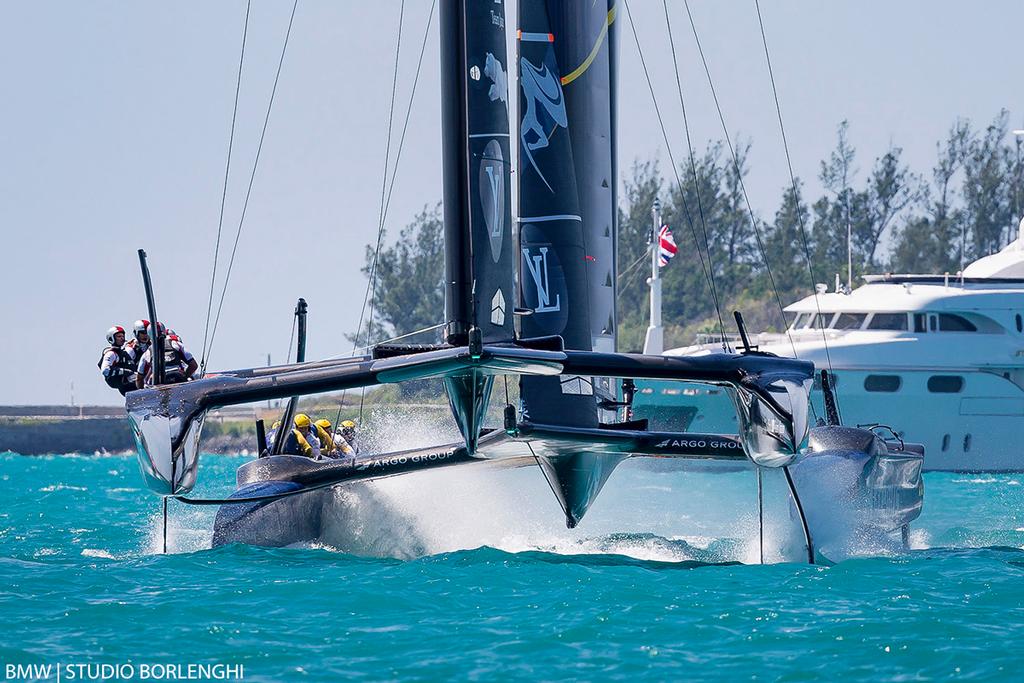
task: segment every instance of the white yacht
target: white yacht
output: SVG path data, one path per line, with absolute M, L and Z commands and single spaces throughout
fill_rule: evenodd
M 906 440 L 925 444 L 925 470 L 970 471 L 1024 471 L 1024 281 L 1024 220 L 1016 240 L 999 252 L 974 262 L 957 275 L 866 275 L 866 284 L 850 292 L 828 292 L 819 284 L 818 292 L 785 308 L 795 317 L 785 334 L 762 334 L 755 337 L 760 350 L 813 361 L 818 369 L 832 367 L 843 424 L 885 423 Z M 727 396 L 713 388 L 678 389 L 652 384 L 640 388 L 638 399 L 656 411 L 670 411 L 663 418 L 688 419 L 690 432 L 728 431 L 735 419 Z M 665 356 L 698 355 L 721 350 L 720 341 L 665 351 Z M 820 390 L 815 398 L 817 414 L 822 415 Z

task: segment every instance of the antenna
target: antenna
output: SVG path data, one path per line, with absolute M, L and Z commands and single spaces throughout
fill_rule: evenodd
M 748 354 L 757 351 L 757 347 L 750 344 L 749 338 L 745 326 L 742 315 L 739 311 L 734 311 L 734 316 L 740 336 L 743 349 L 742 354 Z
M 270 451 L 271 456 L 280 454 L 286 440 L 286 436 L 290 431 L 298 402 L 298 396 L 292 396 L 287 405 Z M 306 339 L 307 328 L 306 321 L 308 309 L 306 302 L 303 298 L 299 298 L 293 315 L 298 319 L 298 339 L 296 357 L 296 363 L 305 363 Z
M 146 253 L 143 249 L 138 249 L 138 253 L 147 303 L 150 325 L 152 349 L 152 355 L 154 386 L 163 385 L 164 375 L 164 335 L 158 323 L 154 294 Z

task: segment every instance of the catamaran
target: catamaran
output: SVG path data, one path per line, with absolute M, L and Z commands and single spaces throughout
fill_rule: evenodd
M 441 0 L 441 86 L 445 252 L 445 343 L 434 345 L 381 344 L 356 357 L 214 373 L 184 384 L 163 384 L 158 362 L 155 387 L 130 393 L 125 401 L 145 482 L 160 497 L 218 505 L 213 544 L 237 542 L 275 546 L 322 541 L 345 531 L 345 507 L 337 491 L 356 482 L 443 468 L 538 467 L 550 485 L 570 528 L 579 525 L 618 465 L 628 458 L 671 458 L 683 463 L 719 463 L 746 468 L 757 478 L 759 495 L 781 495 L 800 541 L 784 559 L 813 562 L 821 555 L 835 559 L 852 540 L 903 538 L 923 506 L 922 449 L 884 440 L 870 431 L 840 425 L 833 409 L 828 424 L 810 427 L 808 400 L 815 365 L 752 350 L 693 358 L 617 353 L 615 296 L 616 172 L 615 120 L 617 2 L 526 0 L 519 1 L 515 79 L 508 78 L 504 4 L 499 0 Z M 361 456 L 354 461 L 321 461 L 272 451 L 238 468 L 236 492 L 224 500 L 189 499 L 200 470 L 199 448 L 204 416 L 216 407 L 423 379 L 440 378 L 462 440 L 425 449 Z M 636 383 L 650 380 L 696 382 L 719 388 L 731 397 L 739 427 L 734 433 L 694 434 L 673 423 L 658 429 L 631 414 Z M 496 377 L 518 380 L 519 403 L 504 405 L 502 427 L 484 428 Z M 518 90 L 518 117 L 510 133 L 509 82 Z M 141 252 L 152 324 L 158 317 L 144 257 Z M 512 218 L 512 187 L 518 194 L 518 215 Z M 510 136 L 514 134 L 519 154 L 511 156 Z

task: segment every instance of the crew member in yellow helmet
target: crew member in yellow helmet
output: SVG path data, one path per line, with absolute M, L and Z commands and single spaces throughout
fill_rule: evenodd
M 312 422 L 306 414 L 300 413 L 295 416 L 293 423 L 295 427 L 284 443 L 283 453 L 301 455 L 315 459 L 320 458 L 320 444 L 312 427 Z
M 277 433 L 281 426 L 281 421 L 277 419 L 273 424 L 270 430 L 266 435 L 266 442 L 265 446 L 268 453 L 272 450 L 276 437 Z
M 359 449 L 356 440 L 356 423 L 351 420 L 346 420 L 341 423 L 339 433 L 342 438 L 340 439 L 347 443 L 354 453 L 358 453 Z M 335 442 L 339 441 L 336 434 Z
M 355 455 L 354 451 L 345 440 L 338 434 L 332 435 L 332 426 L 329 420 L 325 419 L 316 420 L 317 434 L 321 441 L 321 452 L 331 458 L 351 457 Z M 329 447 L 325 447 L 324 444 L 329 444 Z

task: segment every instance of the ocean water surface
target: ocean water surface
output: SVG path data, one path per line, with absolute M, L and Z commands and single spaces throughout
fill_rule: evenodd
M 828 566 L 758 563 L 750 472 L 712 475 L 625 464 L 613 477 L 581 527 L 568 532 L 548 488 L 537 472 L 424 474 L 353 487 L 349 492 L 388 517 L 361 516 L 354 530 L 380 558 L 316 547 L 276 549 L 237 546 L 209 549 L 214 510 L 171 503 L 167 555 L 162 554 L 162 521 L 158 499 L 145 491 L 133 456 L 1 456 L 0 463 L 0 680 L 9 664 L 219 664 L 244 666 L 244 680 L 431 679 L 546 679 L 899 680 L 920 679 L 1019 680 L 1024 662 L 1024 477 L 1016 475 L 927 474 L 925 513 L 914 527 L 910 552 L 852 559 Z M 242 457 L 205 456 L 197 495 L 227 494 Z

